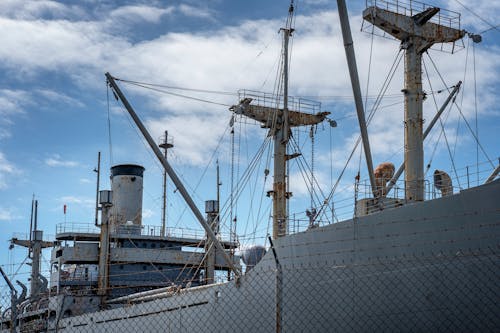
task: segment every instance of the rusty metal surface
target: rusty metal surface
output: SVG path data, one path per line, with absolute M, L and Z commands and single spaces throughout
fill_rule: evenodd
M 410 37 L 419 37 L 430 43 L 440 43 L 453 42 L 461 38 L 465 35 L 465 31 L 437 24 L 432 22 L 428 22 L 420 26 L 417 23 L 411 16 L 407 16 L 387 10 L 375 7 L 369 7 L 363 11 L 363 19 L 375 25 L 397 39 L 404 40 Z

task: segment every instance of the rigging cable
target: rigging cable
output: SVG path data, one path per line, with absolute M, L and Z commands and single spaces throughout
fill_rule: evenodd
M 233 220 L 234 198 L 233 194 L 234 190 L 234 165 L 235 147 L 235 143 L 234 122 L 236 117 L 233 113 L 231 124 L 232 124 L 230 133 L 231 137 L 231 155 L 230 178 L 230 195 L 229 199 L 230 201 L 229 205 L 230 225 L 230 242 L 234 241 L 235 237 L 235 232 L 233 236 L 233 230 L 236 230 L 233 227 Z
M 473 59 L 473 70 L 474 92 L 474 98 L 475 120 L 475 130 L 476 136 L 479 140 L 478 123 L 478 119 L 477 98 L 477 89 L 476 68 L 475 46 L 476 43 L 472 43 Z M 477 185 L 479 185 L 479 153 L 478 140 L 476 143 L 476 165 L 477 181 Z
M 315 183 L 317 188 L 318 188 L 319 194 L 315 191 L 312 191 L 308 184 L 309 183 L 307 175 L 312 173 L 311 168 L 308 164 L 306 159 L 301 155 L 296 160 L 298 161 L 297 164 L 300 169 L 302 177 L 311 195 L 315 195 L 317 202 L 321 205 L 325 197 L 324 193 L 321 189 L 321 187 L 316 177 L 312 176 L 311 183 Z M 301 151 L 301 150 L 296 139 L 292 137 L 291 139 L 291 143 L 297 151 Z M 310 208 L 315 208 L 314 200 Z
M 333 126 L 329 126 L 329 142 L 330 148 L 329 146 L 330 168 L 330 186 L 328 187 L 332 188 L 333 186 L 333 133 L 332 135 L 333 130 Z M 334 220 L 334 211 L 333 202 L 332 205 L 332 223 Z
M 445 140 L 446 145 L 450 158 L 452 165 L 453 171 L 457 180 L 460 189 L 462 188 L 461 186 L 459 177 L 457 173 L 456 168 L 455 162 L 450 147 L 446 133 L 445 128 L 443 121 L 439 117 L 439 121 L 442 133 Z M 422 57 L 422 62 L 424 66 L 425 71 L 429 86 L 432 91 L 432 84 L 430 79 L 429 72 L 427 68 L 425 60 Z M 437 111 L 439 110 L 439 105 L 438 107 L 435 95 L 431 95 L 433 96 L 433 100 Z M 430 56 L 427 52 L 427 55 L 430 59 Z M 436 146 L 438 143 L 437 141 Z
M 176 93 L 157 88 L 142 84 L 138 83 L 133 83 L 130 81 L 126 81 L 119 79 L 115 78 L 115 80 L 124 82 L 129 84 L 147 89 L 165 94 L 183 98 L 200 102 L 216 105 L 227 107 L 229 107 L 232 105 L 228 104 L 222 103 L 209 100 L 190 96 Z
M 150 86 L 152 87 L 169 89 L 186 91 L 204 93 L 217 94 L 222 95 L 233 96 L 237 95 L 233 92 L 230 92 L 213 90 L 201 89 L 181 87 L 176 86 L 172 86 L 160 84 L 150 83 L 138 81 L 123 79 L 115 78 L 116 81 L 118 81 L 135 85 L 146 88 Z
M 474 131 L 470 125 L 462 111 L 462 109 L 454 100 L 454 103 L 457 107 L 458 110 L 469 130 L 471 134 L 474 138 L 481 151 L 482 151 L 488 162 L 489 162 L 494 170 L 495 166 L 492 162 L 484 148 L 480 142 Z M 440 78 L 443 83 L 444 84 L 446 83 L 445 82 L 443 78 L 436 65 L 431 57 L 429 57 L 429 58 Z M 447 89 L 449 93 L 449 88 L 447 88 Z
M 212 163 L 213 159 L 215 158 L 216 154 L 219 150 L 223 140 L 230 126 L 226 126 L 224 131 L 222 135 L 220 137 L 216 147 L 213 152 L 202 173 L 195 186 L 192 190 L 192 193 L 196 194 L 196 192 L 207 172 Z M 185 206 L 178 219 L 176 223 L 176 226 L 180 222 L 184 215 L 187 210 L 187 207 Z
M 314 156 L 315 150 L 315 132 L 314 134 L 315 129 L 315 125 L 311 125 L 310 131 L 311 145 L 311 176 L 310 181 L 311 185 L 311 191 L 310 204 L 311 210 L 314 206 L 314 200 L 313 196 L 314 190 L 314 170 L 315 154 Z
M 375 103 L 370 112 L 367 121 L 367 125 L 370 123 L 373 117 L 376 112 L 382 98 L 389 85 L 392 80 L 399 65 L 403 56 L 400 48 L 394 60 L 389 73 L 386 77 L 383 85 Z M 320 210 L 316 216 L 317 217 L 325 214 L 325 209 L 326 205 L 330 202 L 349 164 L 358 146 L 361 141 L 361 136 L 358 136 L 353 148 L 335 184 L 331 190 L 329 194 L 325 199 L 323 204 L 320 208 Z
M 487 24 L 490 28 L 487 30 L 486 31 L 492 30 L 493 29 L 498 30 L 498 26 L 495 26 L 479 15 L 477 14 L 469 8 L 463 4 L 458 0 L 454 0 L 458 3 L 464 8 L 482 21 Z

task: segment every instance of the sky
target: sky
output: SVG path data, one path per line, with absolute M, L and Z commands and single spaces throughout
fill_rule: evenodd
M 60 1 L 1 0 L 0 6 L 0 263 L 11 274 L 27 255 L 23 249 L 7 250 L 11 236 L 28 232 L 33 194 L 39 202 L 38 222 L 48 238 L 56 233 L 56 225 L 74 226 L 93 223 L 94 214 L 97 153 L 102 152 L 102 189 L 109 189 L 109 168 L 114 164 L 133 163 L 145 166 L 143 208 L 143 224 L 159 226 L 161 222 L 161 168 L 121 105 L 106 88 L 104 72 L 125 80 L 158 84 L 165 93 L 118 82 L 154 138 L 159 142 L 166 129 L 175 144 L 167 157 L 202 210 L 205 200 L 216 199 L 216 159 L 221 169 L 221 204 L 226 206 L 232 190 L 244 174 L 268 133 L 253 122 L 238 119 L 231 135 L 229 106 L 238 103 L 238 90 L 245 89 L 273 93 L 275 86 L 282 38 L 279 32 L 287 17 L 289 1 L 190 0 L 180 1 L 145 0 L 111 1 L 88 0 Z M 425 146 L 425 165 L 430 164 L 429 170 L 440 169 L 458 176 L 455 187 L 467 187 L 466 166 L 470 170 L 469 184 L 474 185 L 490 173 L 499 156 L 497 134 L 500 130 L 499 71 L 500 64 L 499 1 L 436 1 L 435 5 L 461 13 L 461 28 L 482 35 L 482 43 L 475 44 L 466 36 L 452 55 L 432 48 L 424 57 L 424 89 L 428 94 L 424 107 L 425 126 L 447 97 L 447 90 L 460 80 L 465 81 L 454 107 L 444 114 L 443 123 L 431 133 Z M 315 206 L 327 196 L 345 164 L 359 134 L 335 1 L 322 0 L 295 0 L 295 30 L 291 44 L 290 95 L 322 102 L 321 106 L 339 126 L 332 128 L 326 123 L 318 126 L 314 136 L 314 150 L 308 128 L 294 133 L 297 145 L 303 148 L 305 163 L 312 167 L 317 180 Z M 370 112 L 399 51 L 399 42 L 362 31 L 372 29 L 360 17 L 366 1 L 349 1 L 348 6 L 363 96 Z M 368 128 L 374 164 L 390 160 L 397 166 L 403 161 L 403 65 L 401 61 Z M 263 160 L 247 180 L 248 190 L 241 194 L 231 215 L 226 210 L 222 230 L 228 232 L 230 216 L 238 218 L 238 230 L 242 243 L 260 242 L 269 232 L 270 199 L 264 193 L 273 186 L 263 171 L 270 166 L 269 149 L 264 149 Z M 357 150 L 334 197 L 341 202 L 334 207 L 352 212 L 354 178 L 359 168 L 362 180 L 368 178 L 365 163 Z M 291 192 L 290 213 L 305 219 L 304 211 L 312 204 L 307 184 L 296 160 L 290 167 Z M 185 227 L 201 230 L 173 187 L 169 185 L 167 227 Z M 472 128 L 482 145 L 477 145 L 468 127 Z

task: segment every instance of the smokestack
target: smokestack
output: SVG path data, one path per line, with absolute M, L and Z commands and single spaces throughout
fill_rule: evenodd
M 111 209 L 110 224 L 110 231 L 116 233 L 124 233 L 141 234 L 142 216 L 143 182 L 143 175 L 145 168 L 139 165 L 127 164 L 113 166 L 111 169 L 111 183 L 113 195 L 112 200 L 113 205 Z

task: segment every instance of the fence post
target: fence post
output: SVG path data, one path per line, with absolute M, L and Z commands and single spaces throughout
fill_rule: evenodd
M 275 261 L 276 265 L 276 283 L 275 306 L 276 324 L 275 329 L 276 333 L 282 333 L 282 282 L 283 284 L 282 268 L 276 253 L 273 242 L 271 237 L 269 237 L 270 244 Z

